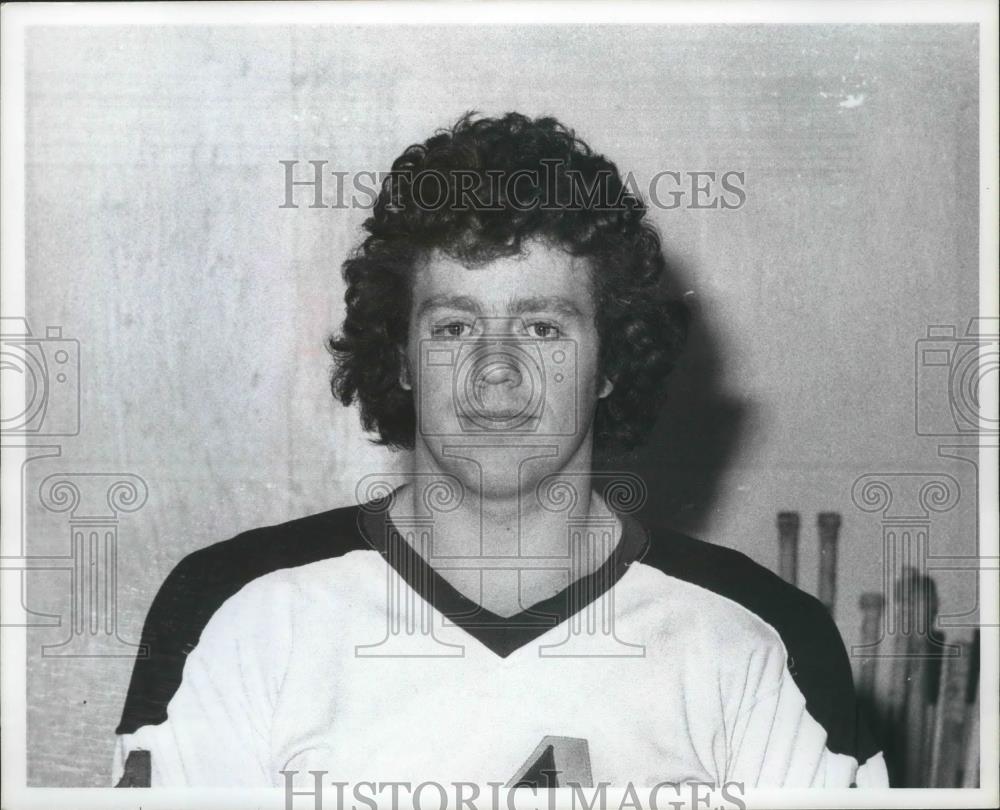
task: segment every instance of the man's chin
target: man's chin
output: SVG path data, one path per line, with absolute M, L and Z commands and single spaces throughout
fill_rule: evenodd
M 455 437 L 427 444 L 440 470 L 456 477 L 469 494 L 487 499 L 508 499 L 531 492 L 547 477 L 564 469 L 579 449 L 581 438 L 574 436 L 545 437 L 541 436 L 495 436 Z

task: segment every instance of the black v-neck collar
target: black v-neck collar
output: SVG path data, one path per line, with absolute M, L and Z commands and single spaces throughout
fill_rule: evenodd
M 405 540 L 387 514 L 392 497 L 383 500 L 385 509 L 363 507 L 361 529 L 370 544 L 418 595 L 452 622 L 503 659 L 565 621 L 601 597 L 620 580 L 631 564 L 644 556 L 648 547 L 648 535 L 639 522 L 630 515 L 618 515 L 622 528 L 622 536 L 607 560 L 593 572 L 573 582 L 556 594 L 508 617 L 493 613 L 460 592 L 445 579 Z

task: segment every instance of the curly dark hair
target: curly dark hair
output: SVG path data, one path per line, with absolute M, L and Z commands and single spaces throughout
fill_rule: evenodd
M 344 265 L 346 313 L 341 334 L 327 340 L 335 361 L 330 388 L 344 406 L 357 401 L 364 429 L 378 434 L 377 443 L 407 450 L 414 445 L 415 409 L 412 393 L 399 385 L 401 356 L 399 347 L 406 344 L 411 306 L 411 275 L 421 258 L 436 250 L 471 265 L 520 253 L 527 239 L 540 240 L 589 260 L 599 339 L 599 362 L 602 373 L 614 382 L 613 392 L 597 404 L 594 428 L 595 450 L 606 457 L 637 446 L 651 429 L 662 406 L 666 380 L 684 343 L 690 318 L 685 304 L 664 290 L 665 261 L 657 231 L 646 219 L 645 203 L 628 189 L 614 164 L 592 150 L 569 129 L 552 117 L 529 118 L 513 111 L 495 119 L 468 113 L 423 143 L 409 146 L 395 161 L 364 226 L 367 236 Z

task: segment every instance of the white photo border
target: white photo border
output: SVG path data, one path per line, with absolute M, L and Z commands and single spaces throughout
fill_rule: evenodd
M 604 2 L 310 2 L 14 3 L 0 8 L 2 27 L 2 139 L 0 251 L 0 308 L 4 317 L 24 316 L 25 306 L 24 156 L 25 152 L 24 78 L 26 30 L 33 26 L 174 25 L 228 26 L 402 24 L 548 25 L 576 23 L 653 24 L 803 24 L 974 23 L 980 26 L 980 316 L 998 316 L 998 157 L 998 15 L 993 2 L 850 2 L 846 0 L 811 2 L 637 2 L 626 5 Z M 3 778 L 1 805 L 6 810 L 70 807 L 77 808 L 286 808 L 284 790 L 180 790 L 176 789 L 26 788 L 26 627 L 3 627 L 0 654 L 0 717 Z M 929 807 L 994 807 L 1000 804 L 998 726 L 1000 715 L 1000 679 L 997 666 L 1000 592 L 996 570 L 981 570 L 981 786 L 977 789 L 802 790 L 748 790 L 744 798 L 750 808 Z M 19 555 L 21 513 L 20 470 L 25 458 L 23 448 L 4 446 L 1 487 L 3 510 L 1 545 L 3 557 Z M 981 445 L 979 494 L 981 543 L 984 556 L 998 558 L 998 471 Z M 24 404 L 24 390 L 10 385 L 2 391 L 4 409 Z M 5 616 L 18 610 L 19 589 L 5 589 L 0 597 Z M 988 413 L 997 413 L 997 391 L 989 390 L 983 403 Z M 571 793 L 561 789 L 554 805 L 539 797 L 538 806 L 565 806 Z M 608 806 L 617 808 L 625 796 L 622 790 L 608 789 Z M 294 807 L 313 807 L 309 798 L 296 799 Z M 635 791 L 644 802 L 649 792 Z M 513 806 L 536 806 L 519 800 Z

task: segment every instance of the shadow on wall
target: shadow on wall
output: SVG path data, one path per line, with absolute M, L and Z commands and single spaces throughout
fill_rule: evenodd
M 692 317 L 688 340 L 677 366 L 670 375 L 667 401 L 659 419 L 646 444 L 626 458 L 598 464 L 602 470 L 623 470 L 637 474 L 645 481 L 648 491 L 646 503 L 637 516 L 647 524 L 667 526 L 698 537 L 707 525 L 719 492 L 719 488 L 745 425 L 750 403 L 725 392 L 722 387 L 723 361 L 718 330 L 710 315 L 696 297 L 688 297 Z M 695 289 L 691 276 L 677 261 L 668 256 L 671 288 L 681 291 Z

